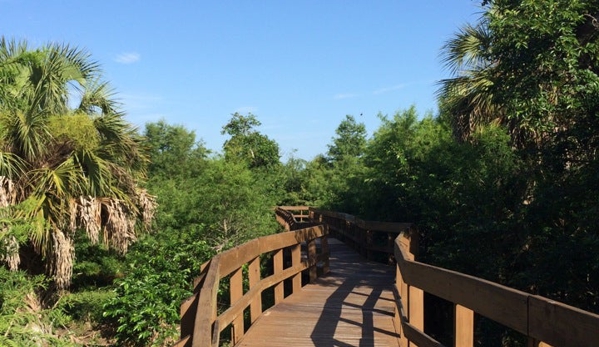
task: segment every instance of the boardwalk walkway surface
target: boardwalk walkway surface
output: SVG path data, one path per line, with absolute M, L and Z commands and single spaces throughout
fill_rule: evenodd
M 318 279 L 315 283 L 304 286 L 300 292 L 292 295 L 276 306 L 265 312 L 246 334 L 237 346 L 255 346 L 259 347 L 274 346 L 294 346 L 349 347 L 398 346 L 397 337 L 393 324 L 394 306 L 392 289 L 395 273 L 395 267 L 368 261 L 336 239 L 329 239 L 330 251 L 330 273 Z

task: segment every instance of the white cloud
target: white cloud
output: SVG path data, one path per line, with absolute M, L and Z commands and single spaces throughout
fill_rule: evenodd
M 350 93 L 340 93 L 335 95 L 334 94 L 334 99 L 337 100 L 352 98 L 358 97 L 359 95 L 360 94 Z
M 141 58 L 139 54 L 134 52 L 128 52 L 126 53 L 122 53 L 118 55 L 115 59 L 116 62 L 123 64 L 131 64 L 136 62 L 140 60 L 140 58 Z
M 372 93 L 376 95 L 379 94 L 387 93 L 388 92 L 397 90 L 405 88 L 407 86 L 404 84 L 400 84 L 394 86 L 381 88 L 374 91 Z

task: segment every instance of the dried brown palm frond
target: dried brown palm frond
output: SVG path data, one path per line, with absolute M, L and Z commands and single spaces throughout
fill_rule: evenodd
M 51 255 L 52 258 L 50 262 L 50 273 L 54 278 L 57 289 L 62 290 L 67 289 L 71 283 L 73 265 L 75 256 L 75 252 L 73 240 L 59 229 L 56 229 L 51 232 L 52 235 L 53 251 Z
M 8 267 L 12 271 L 16 271 L 20 265 L 19 246 L 17 239 L 14 236 L 10 235 L 2 240 L 2 245 L 5 254 L 0 258 Z M 16 191 L 15 186 L 12 180 L 5 176 L 0 176 L 0 208 L 14 205 L 16 198 Z M 2 223 L 3 234 L 7 234 L 9 227 L 4 223 Z
M 14 236 L 10 235 L 3 240 L 3 248 L 5 249 L 5 253 L 0 259 L 2 261 L 8 266 L 9 270 L 14 271 L 18 270 L 20 264 L 19 245 L 17 240 Z
M 77 218 L 78 207 L 78 203 L 77 199 L 70 198 L 69 203 L 69 229 L 71 233 L 74 233 L 78 227 Z
M 146 189 L 138 189 L 137 194 L 138 203 L 144 227 L 149 230 L 157 207 L 156 197 L 148 193 Z
M 101 228 L 101 203 L 99 199 L 91 196 L 82 196 L 73 201 L 74 210 L 71 215 L 71 227 L 73 231 L 77 228 L 84 229 L 92 244 L 97 244 L 99 241 L 99 236 Z
M 16 200 L 16 191 L 14 183 L 12 180 L 5 176 L 0 176 L 0 207 L 6 207 L 14 204 Z
M 129 245 L 136 239 L 135 230 L 135 215 L 131 213 L 129 208 L 122 200 L 112 199 L 105 199 L 103 204 L 106 214 L 106 223 L 104 226 L 104 242 L 114 248 L 120 253 L 122 254 L 126 253 Z

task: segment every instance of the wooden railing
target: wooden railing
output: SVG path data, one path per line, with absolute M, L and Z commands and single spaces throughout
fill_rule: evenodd
M 275 305 L 281 302 L 285 296 L 284 281 L 288 279 L 291 283 L 287 291 L 288 296 L 300 290 L 302 285 L 302 272 L 306 272 L 310 282 L 314 281 L 319 273 L 328 273 L 329 255 L 327 239 L 328 229 L 322 224 L 301 228 L 306 224 L 299 223 L 294 218 L 292 213 L 279 208 L 276 212 L 277 218 L 290 231 L 259 238 L 219 254 L 201 266 L 200 275 L 194 282 L 194 294 L 181 305 L 181 339 L 174 345 L 178 347 L 188 346 L 199 347 L 218 346 L 221 332 L 230 327 L 231 344 L 235 345 L 241 338 L 248 327 L 244 321 L 244 313 L 249 307 L 249 325 L 253 324 L 263 312 L 262 293 L 269 288 L 273 288 Z M 217 302 L 220 282 L 228 279 L 229 291 L 229 305 L 219 312 Z M 261 279 L 261 258 L 272 257 L 272 274 Z M 284 263 L 284 254 L 288 255 L 287 264 Z
M 315 222 L 312 220 L 310 218 L 309 212 L 310 208 L 306 206 L 278 206 L 274 208 L 274 209 L 277 222 L 283 226 L 286 231 L 290 231 L 317 225 L 322 224 L 319 222 Z
M 311 220 L 321 221 L 328 225 L 331 237 L 334 237 L 343 242 L 355 250 L 360 254 L 370 260 L 375 260 L 391 264 L 394 263 L 394 241 L 400 233 L 406 230 L 414 229 L 414 225 L 410 223 L 394 223 L 370 221 L 365 221 L 348 214 L 314 209 L 310 209 L 310 216 Z
M 277 206 L 275 209 L 278 215 L 281 211 L 283 211 L 293 217 L 293 221 L 299 223 L 311 222 L 309 213 L 310 207 L 306 206 Z
M 400 346 L 438 347 L 443 345 L 424 332 L 424 292 L 429 293 L 454 303 L 454 336 L 455 346 L 468 347 L 474 345 L 474 315 L 479 314 L 521 333 L 528 337 L 529 346 L 599 346 L 599 315 L 588 312 L 542 297 L 530 294 L 475 277 L 414 261 L 417 250 L 417 232 L 407 223 L 379 223 L 363 221 L 349 215 L 314 210 L 310 210 L 311 216 L 329 225 L 334 235 L 350 235 L 348 244 L 354 245 L 358 251 L 362 252 L 378 248 L 368 244 L 368 234 L 379 233 L 398 234 L 393 243 L 394 257 L 396 261 L 396 312 L 395 323 L 396 329 L 400 334 Z M 365 245 L 355 240 L 365 241 Z

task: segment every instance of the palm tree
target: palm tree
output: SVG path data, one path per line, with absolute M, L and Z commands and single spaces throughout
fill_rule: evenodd
M 454 77 L 440 81 L 441 86 L 437 93 L 442 106 L 450 118 L 450 122 L 455 136 L 461 140 L 467 140 L 474 131 L 481 126 L 492 123 L 506 124 L 507 120 L 501 106 L 495 101 L 494 90 L 494 81 L 497 74 L 492 56 L 491 48 L 492 38 L 485 17 L 476 26 L 466 25 L 450 40 L 443 47 L 443 60 Z
M 58 289 L 66 289 L 70 284 L 74 254 L 73 235 L 78 230 L 84 230 L 92 242 L 101 242 L 123 253 L 135 238 L 136 220 L 143 220 L 145 227 L 151 222 L 156 200 L 138 186 L 145 175 L 146 158 L 141 151 L 140 138 L 135 128 L 125 121 L 107 83 L 101 81 L 99 66 L 85 51 L 65 45 L 53 44 L 30 50 L 26 42 L 9 41 L 2 37 L 0 41 L 0 135 L 0 202 L 5 220 L 0 236 L 7 249 L 3 257 L 11 269 L 19 267 L 18 246 L 27 241 L 43 259 L 47 273 L 52 276 Z M 14 227 L 15 223 L 26 227 Z

